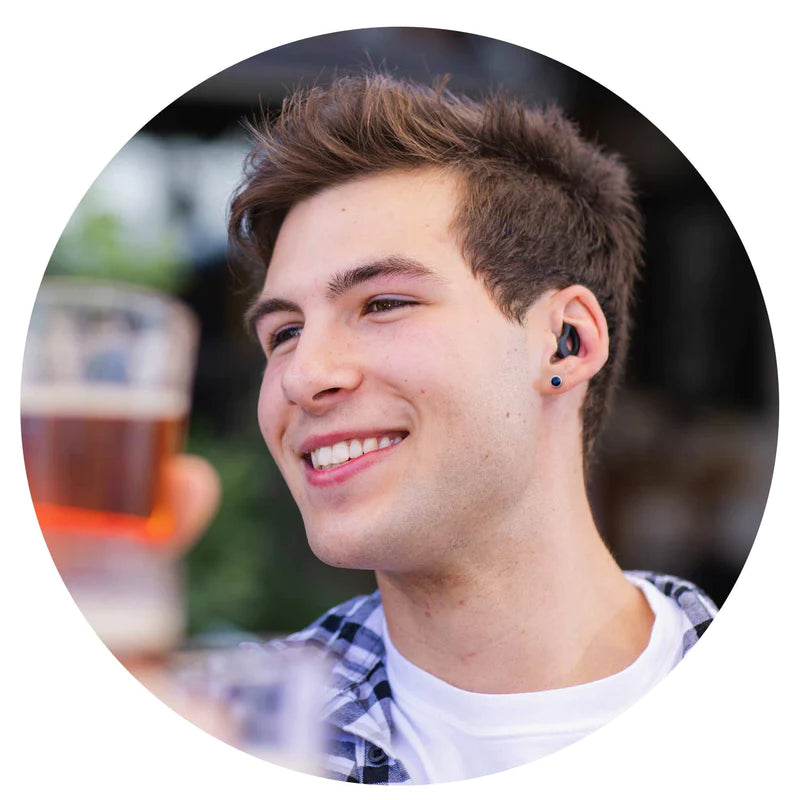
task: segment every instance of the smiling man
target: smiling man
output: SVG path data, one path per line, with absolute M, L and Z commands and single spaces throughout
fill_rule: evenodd
M 326 706 L 331 733 L 327 765 L 332 778 L 371 783 L 427 783 L 487 774 L 533 760 L 581 738 L 626 708 L 668 673 L 698 639 L 716 611 L 699 589 L 674 577 L 622 571 L 609 553 L 593 520 L 585 486 L 593 448 L 625 358 L 631 297 L 640 259 L 641 224 L 625 169 L 618 159 L 585 142 L 560 112 L 532 110 L 501 96 L 478 102 L 374 73 L 293 95 L 275 120 L 260 127 L 231 211 L 231 242 L 261 270 L 258 295 L 247 320 L 267 358 L 257 414 L 265 440 L 300 509 L 311 548 L 328 565 L 375 570 L 379 592 L 343 603 L 289 641 L 314 642 L 334 658 Z

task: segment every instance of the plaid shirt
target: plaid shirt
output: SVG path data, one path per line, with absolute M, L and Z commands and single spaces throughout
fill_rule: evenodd
M 283 649 L 305 644 L 319 648 L 332 657 L 332 672 L 325 696 L 324 715 L 327 730 L 326 767 L 328 777 L 349 782 L 380 784 L 410 783 L 410 776 L 401 762 L 391 756 L 392 720 L 392 695 L 385 664 L 385 647 L 382 635 L 380 593 L 376 592 L 368 596 L 358 596 L 333 608 L 305 629 L 284 639 L 269 643 L 270 647 Z M 643 572 L 630 572 L 626 574 L 648 580 L 679 605 L 692 624 L 683 637 L 683 656 L 695 644 L 711 622 L 717 610 L 712 601 L 692 583 L 672 576 Z

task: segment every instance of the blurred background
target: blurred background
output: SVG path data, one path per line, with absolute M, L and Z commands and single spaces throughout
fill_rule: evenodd
M 463 33 L 416 28 L 387 28 L 342 32 L 304 40 L 252 57 L 199 84 L 154 117 L 129 141 L 96 180 L 69 221 L 48 265 L 47 274 L 104 277 L 155 287 L 179 296 L 199 314 L 202 330 L 187 449 L 210 459 L 221 475 L 224 501 L 212 527 L 185 559 L 191 642 L 214 645 L 299 629 L 335 603 L 375 587 L 372 573 L 337 570 L 317 562 L 306 544 L 301 518 L 260 437 L 255 410 L 264 357 L 245 334 L 240 320 L 250 298 L 248 281 L 229 267 L 226 254 L 226 206 L 249 146 L 242 122 L 279 105 L 287 90 L 372 64 L 421 81 L 448 73 L 451 89 L 473 95 L 501 87 L 533 104 L 559 103 L 586 136 L 621 154 L 634 174 L 646 220 L 646 271 L 639 292 L 627 380 L 603 437 L 589 493 L 600 530 L 623 568 L 668 571 L 699 583 L 719 605 L 726 599 L 747 557 L 762 515 L 771 479 L 777 436 L 777 375 L 769 323 L 757 280 L 736 232 L 708 186 L 667 137 L 621 99 L 588 78 L 539 54 L 499 41 Z

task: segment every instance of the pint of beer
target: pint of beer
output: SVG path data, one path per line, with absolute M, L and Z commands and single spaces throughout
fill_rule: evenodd
M 25 352 L 21 398 L 22 436 L 26 470 L 36 513 L 55 563 L 73 597 L 99 635 L 117 655 L 126 656 L 166 650 L 178 644 L 183 631 L 183 609 L 177 565 L 166 554 L 165 544 L 174 530 L 163 492 L 164 464 L 181 447 L 187 421 L 198 334 L 197 320 L 183 304 L 156 292 L 76 279 L 44 281 L 33 312 Z

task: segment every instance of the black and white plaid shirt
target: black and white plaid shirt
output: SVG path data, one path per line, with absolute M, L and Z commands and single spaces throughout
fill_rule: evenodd
M 392 693 L 386 672 L 380 593 L 376 592 L 370 595 L 356 597 L 333 608 L 305 629 L 284 639 L 269 643 L 268 647 L 283 649 L 307 644 L 322 650 L 331 660 L 330 682 L 326 689 L 323 715 L 326 725 L 325 767 L 328 777 L 349 782 L 380 784 L 410 783 L 411 778 L 402 763 L 391 756 L 392 720 Z M 676 577 L 645 572 L 629 572 L 628 575 L 648 580 L 680 606 L 691 623 L 683 638 L 683 656 L 695 644 L 711 622 L 717 610 L 713 602 L 694 584 Z M 248 702 L 242 693 L 237 696 L 252 724 L 259 713 L 259 703 Z

